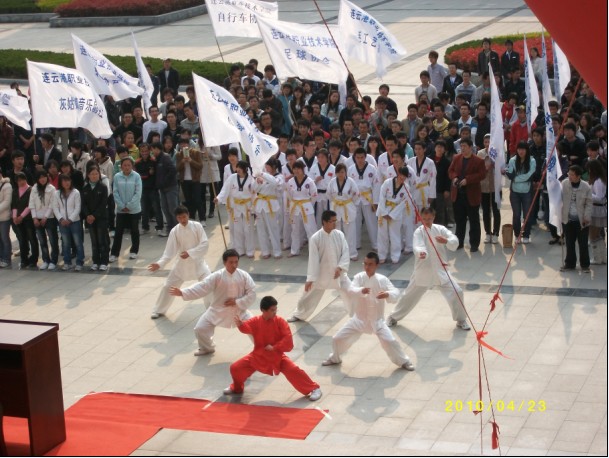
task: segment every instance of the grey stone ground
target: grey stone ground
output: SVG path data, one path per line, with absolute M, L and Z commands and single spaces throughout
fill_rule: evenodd
M 363 336 L 346 355 L 340 367 L 320 367 L 331 348 L 331 337 L 347 318 L 339 298 L 328 292 L 310 322 L 294 324 L 295 349 L 290 356 L 321 384 L 324 395 L 315 405 L 300 396 L 282 377 L 253 376 L 241 403 L 327 409 L 330 415 L 322 420 L 305 441 L 299 441 L 172 430 L 163 430 L 137 450 L 135 455 L 335 455 L 480 454 L 480 421 L 470 411 L 446 412 L 447 401 L 477 401 L 477 347 L 474 333 L 456 330 L 440 294 L 432 290 L 394 332 L 418 368 L 412 373 L 397 369 L 386 358 L 375 337 Z M 535 228 L 531 245 L 520 247 L 506 279 L 503 300 L 491 316 L 487 341 L 515 359 L 509 360 L 485 352 L 494 401 L 515 402 L 516 410 L 497 413 L 503 455 L 607 455 L 607 267 L 593 266 L 591 274 L 560 273 L 561 247 L 547 245 L 549 234 Z M 59 322 L 64 399 L 67 408 L 89 391 L 145 393 L 232 401 L 220 393 L 229 382 L 228 365 L 251 349 L 249 340 L 234 330 L 217 329 L 218 351 L 211 357 L 194 358 L 195 340 L 191 329 L 202 310 L 201 302 L 176 302 L 165 319 L 153 321 L 148 317 L 167 271 L 149 275 L 144 268 L 161 254 L 165 240 L 146 234 L 137 261 L 127 261 L 128 239 L 122 257 L 109 274 L 44 272 L 5 270 L 0 272 L 0 318 Z M 430 1 L 357 2 L 397 34 L 410 56 L 394 66 L 385 79 L 402 111 L 410 101 L 429 48 L 442 53 L 450 44 L 468 39 L 540 30 L 539 23 L 523 2 L 517 0 L 452 2 Z M 49 29 L 47 24 L 1 24 L 0 47 L 71 51 L 70 31 L 104 52 L 131 54 L 129 31 L 123 28 Z M 219 60 L 219 56 L 207 15 L 161 27 L 134 29 L 143 56 Z M 452 257 L 451 268 L 466 291 L 466 304 L 476 326 L 481 326 L 509 254 L 497 245 L 482 245 L 480 253 L 469 253 L 467 247 Z M 299 296 L 306 271 L 306 256 L 276 261 L 242 259 L 241 267 L 251 272 L 258 284 L 259 297 L 270 293 L 279 299 L 281 314 L 287 317 Z M 255 55 L 263 65 L 269 61 L 261 42 L 221 37 L 220 41 L 226 60 L 246 61 Z M 310 23 L 320 21 L 312 2 L 280 1 L 280 19 Z M 223 247 L 218 218 L 208 222 L 210 268 L 218 268 Z M 375 94 L 379 83 L 372 67 L 356 63 L 351 66 L 364 94 Z M 385 266 L 380 270 L 402 287 L 412 272 L 413 260 L 408 258 L 396 267 Z M 545 412 L 517 411 L 521 401 L 546 401 Z M 319 1 L 327 19 L 337 16 L 338 1 Z M 484 413 L 484 454 L 498 454 L 490 450 L 489 414 Z M 512 217 L 507 199 L 501 208 L 504 223 Z M 349 274 L 362 270 L 359 262 L 353 262 Z

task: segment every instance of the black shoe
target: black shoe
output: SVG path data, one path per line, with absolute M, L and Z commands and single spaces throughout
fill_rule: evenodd
M 464 247 L 464 245 L 463 244 L 459 244 L 457 248 L 457 250 L 463 249 Z
M 212 219 L 210 218 L 214 218 L 214 212 L 209 212 L 208 217 L 208 218 Z
M 478 252 L 479 248 L 478 250 L 478 247 L 471 247 L 470 250 L 470 252 Z
M 548 242 L 551 245 L 559 244 L 561 239 L 559 237 L 555 237 L 557 238 L 554 238 Z

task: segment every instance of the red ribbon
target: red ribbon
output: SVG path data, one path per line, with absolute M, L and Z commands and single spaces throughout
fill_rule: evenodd
M 493 427 L 492 436 L 492 449 L 497 449 L 499 446 L 499 427 L 497 423 L 493 421 L 491 421 L 492 427 Z
M 494 294 L 494 295 L 490 302 L 491 306 L 491 311 L 492 313 L 495 309 L 496 305 L 496 301 L 498 301 L 502 302 L 498 292 Z
M 477 339 L 480 345 L 496 353 L 505 358 L 510 359 L 514 359 L 505 355 L 500 351 L 486 343 L 483 339 L 488 333 L 487 331 L 481 331 L 477 332 Z

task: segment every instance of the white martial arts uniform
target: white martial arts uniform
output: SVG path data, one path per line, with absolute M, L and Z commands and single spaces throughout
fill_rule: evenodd
M 331 362 L 338 364 L 342 361 L 340 355 L 349 349 L 362 333 L 371 334 L 376 334 L 383 348 L 392 362 L 399 367 L 410 361 L 385 322 L 384 316 L 385 302 L 396 303 L 400 295 L 399 291 L 386 276 L 375 274 L 370 278 L 365 272 L 360 272 L 354 277 L 353 282 L 345 281 L 341 283 L 341 287 L 345 289 L 352 314 L 351 318 L 345 323 L 333 337 L 332 342 L 333 351 L 328 358 Z M 388 292 L 390 296 L 386 299 L 375 299 L 380 292 Z M 370 292 L 365 295 L 361 293 L 364 288 L 370 288 Z
M 388 317 L 398 321 L 405 317 L 416 305 L 425 292 L 431 287 L 440 286 L 440 291 L 447 301 L 451 309 L 452 317 L 455 321 L 466 321 L 466 314 L 461 304 L 463 300 L 463 294 L 462 290 L 454 278 L 443 269 L 442 264 L 447 264 L 446 248 L 454 252 L 458 246 L 458 238 L 448 229 L 441 225 L 433 224 L 428 233 L 433 239 L 436 248 L 441 257 L 440 261 L 430 242 L 424 226 L 420 226 L 415 232 L 413 245 L 415 257 L 415 267 L 408 286 L 394 310 Z M 449 241 L 445 244 L 441 244 L 434 240 L 436 236 L 443 236 Z M 420 253 L 426 253 L 425 260 L 419 257 Z M 452 287 L 453 283 L 457 291 Z
M 377 163 L 377 169 L 379 177 L 379 181 L 381 184 L 388 178 L 387 173 L 388 170 L 391 166 L 391 157 L 389 157 L 388 153 L 384 151 L 379 157 Z
M 344 234 L 340 231 L 335 229 L 328 233 L 322 228 L 315 233 L 309 240 L 309 255 L 306 281 L 314 283 L 308 292 L 304 291 L 292 316 L 300 320 L 307 320 L 315 310 L 326 289 L 340 289 L 341 277 L 346 276 L 349 268 L 349 248 Z M 335 271 L 337 267 L 341 269 L 341 275 L 334 280 Z
M 214 352 L 213 334 L 216 326 L 228 328 L 234 327 L 234 316 L 238 314 L 241 320 L 245 321 L 253 316 L 247 308 L 254 303 L 256 296 L 255 289 L 256 285 L 250 275 L 241 269 L 236 269 L 232 275 L 224 268 L 209 275 L 201 282 L 182 290 L 184 300 L 189 301 L 206 296 L 212 292 L 212 298 L 209 306 L 197 322 L 194 331 L 201 351 Z M 237 306 L 225 306 L 224 303 L 229 299 L 235 299 Z
M 313 169 L 317 164 L 317 159 L 314 155 L 312 159 L 307 160 L 304 155 L 297 159 L 297 160 L 305 164 L 305 175 L 312 178 L 311 173 L 311 169 Z
M 169 287 L 180 287 L 186 280 L 196 280 L 201 281 L 210 274 L 210 270 L 204 259 L 208 249 L 208 239 L 202 225 L 195 221 L 188 221 L 187 225 L 178 224 L 170 231 L 165 249 L 157 264 L 162 268 L 177 256 L 177 262 L 171 270 L 159 295 L 153 313 L 164 315 L 172 304 L 174 297 L 169 294 Z M 189 257 L 183 260 L 179 255 L 184 251 L 188 252 Z
M 219 203 L 226 204 L 227 210 L 229 214 L 229 226 L 232 247 L 241 255 L 246 255 L 253 258 L 255 249 L 254 238 L 254 219 L 252 215 L 252 203 L 255 196 L 254 179 L 248 174 L 242 181 L 236 172 L 228 178 L 217 197 Z
M 330 163 L 336 167 L 339 164 L 343 163 L 346 165 L 347 161 L 347 158 L 340 153 L 339 154 L 335 162 L 330 154 L 328 157 L 328 159 L 329 163 Z
M 335 176 L 335 167 L 328 163 L 326 170 L 322 171 L 320 164 L 317 162 L 311 169 L 307 175 L 314 181 L 316 186 L 318 195 L 315 207 L 316 211 L 316 227 L 320 228 L 322 224 L 322 218 L 322 212 L 329 209 L 329 199 L 327 196 L 327 191 L 329 183 Z M 317 180 L 318 176 L 322 179 Z
M 401 231 L 402 243 L 401 241 L 402 247 L 405 253 L 412 253 L 412 240 L 415 227 L 416 212 L 414 210 L 412 199 L 414 199 L 414 195 L 412 193 L 415 183 L 415 172 L 411 167 L 407 166 L 409 170 L 409 176 L 404 183 L 405 188 L 408 192 L 406 194 L 406 200 L 407 204 L 403 213 Z M 394 165 L 387 169 L 387 175 L 388 179 L 396 177 L 398 173 Z
M 292 230 L 290 222 L 289 211 L 289 206 L 287 188 L 287 183 L 293 175 L 292 169 L 287 163 L 282 166 L 281 173 L 283 178 L 282 193 L 282 198 L 283 202 L 281 219 L 283 219 L 282 224 L 282 249 L 289 249 L 291 246 L 291 234 Z
M 355 225 L 356 225 L 356 232 L 357 248 L 361 247 L 361 238 L 362 218 L 365 223 L 372 249 L 377 250 L 378 246 L 377 242 L 378 236 L 378 225 L 376 216 L 372 205 L 377 205 L 381 182 L 379 182 L 378 169 L 367 162 L 363 170 L 359 170 L 356 163 L 348 169 L 348 177 L 354 180 L 358 188 L 361 198 L 357 209 Z
M 397 263 L 400 257 L 402 244 L 401 231 L 401 227 L 405 212 L 412 212 L 411 204 L 408 201 L 407 193 L 403 185 L 396 189 L 396 178 L 389 178 L 382 184 L 379 195 L 379 202 L 377 211 L 378 223 L 378 254 L 381 261 L 384 262 L 389 254 L 392 262 Z M 383 218 L 388 215 L 390 219 Z
M 360 201 L 360 196 L 356 182 L 347 176 L 342 189 L 339 188 L 338 179 L 334 178 L 328 185 L 327 195 L 330 201 L 330 209 L 337 213 L 337 228 L 343 232 L 347 240 L 350 258 L 356 261 L 358 254 L 356 236 L 356 219 L 358 205 Z
M 372 155 L 368 154 L 366 154 L 366 162 L 376 168 L 377 167 L 377 163 L 375 159 Z M 346 163 L 347 169 L 350 169 L 355 163 L 354 155 L 352 155 L 347 158 L 346 159 Z
M 254 207 L 256 215 L 256 220 L 255 224 L 262 256 L 270 256 L 272 251 L 272 255 L 277 258 L 281 256 L 280 233 L 279 231 L 278 216 L 284 217 L 280 213 L 281 209 L 278 188 L 282 187 L 283 177 L 279 176 L 275 177 L 267 173 L 262 173 L 259 178 L 263 181 L 260 184 L 257 177 L 254 184 L 254 188 L 257 193 L 254 202 Z
M 418 164 L 417 156 L 408 159 L 407 164 L 414 172 L 414 185 L 411 189 L 412 196 L 416 203 L 419 210 L 430 205 L 428 199 L 436 199 L 436 168 L 433 160 L 429 158 L 425 157 L 420 168 Z
M 229 163 L 225 165 L 223 172 L 223 183 L 226 183 L 231 175 L 236 174 L 236 170 L 237 169 L 233 170 L 231 164 Z
M 315 184 L 311 178 L 305 176 L 301 183 L 297 182 L 295 176 L 288 181 L 286 191 L 289 205 L 288 211 L 291 227 L 291 255 L 298 255 L 300 251 L 305 234 L 300 233 L 304 225 L 307 240 L 317 231 L 314 210 L 314 204 L 317 198 L 317 190 Z

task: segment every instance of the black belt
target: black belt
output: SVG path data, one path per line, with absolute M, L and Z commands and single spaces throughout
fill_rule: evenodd
M 607 205 L 606 204 L 594 203 L 593 202 L 593 206 L 603 207 Z
M 324 190 L 318 189 L 317 192 L 321 194 L 325 194 L 327 191 L 328 190 Z

